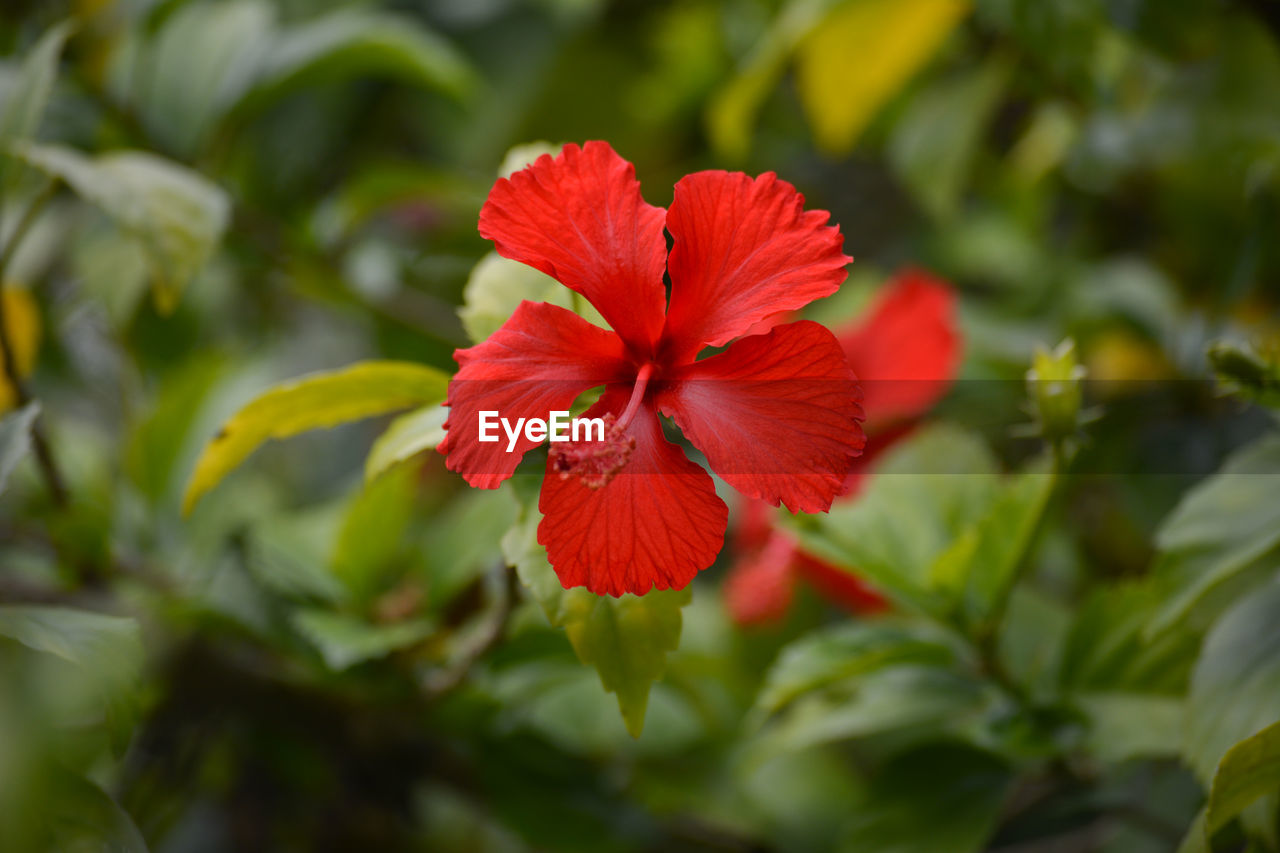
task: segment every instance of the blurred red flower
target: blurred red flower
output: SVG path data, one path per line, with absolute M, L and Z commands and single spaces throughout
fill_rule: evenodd
M 611 595 L 681 587 L 714 561 L 722 545 L 728 512 L 707 472 L 664 438 L 659 412 L 671 418 L 723 479 L 749 498 L 806 512 L 825 511 L 840 492 L 864 443 L 858 387 L 837 339 L 823 326 L 806 320 L 779 325 L 787 313 L 836 290 L 846 275 L 842 236 L 824 211 L 804 211 L 802 195 L 771 172 L 754 179 L 743 174 L 706 170 L 678 181 L 670 211 L 645 204 L 632 166 L 601 141 L 549 155 L 494 185 L 480 215 L 479 233 L 493 241 L 499 254 L 537 268 L 584 296 L 613 328 L 610 332 L 552 304 L 523 302 L 504 326 L 481 344 L 455 353 L 460 369 L 449 387 L 446 464 L 476 487 L 494 488 L 513 473 L 524 453 L 541 442 L 522 435 L 509 453 L 504 445 L 478 442 L 478 412 L 495 411 L 505 418 L 546 418 L 551 411 L 567 410 L 582 392 L 604 384 L 605 391 L 583 416 L 603 418 L 609 426 L 604 443 L 552 444 L 538 505 L 544 516 L 537 533 L 562 584 Z M 728 345 L 724 351 L 698 361 L 703 348 Z M 668 256 L 664 227 L 674 241 Z M 668 302 L 663 270 L 671 281 Z
M 962 345 L 956 314 L 956 296 L 951 286 L 916 268 L 899 272 L 883 289 L 872 306 L 837 336 L 864 391 L 865 428 L 871 439 L 868 449 L 854 464 L 840 500 L 856 500 L 879 455 L 911 431 L 914 420 L 925 413 L 949 388 L 960 365 Z M 743 555 L 730 571 L 724 586 L 730 616 L 741 626 L 768 624 L 784 619 L 791 604 L 797 579 L 802 577 L 829 599 L 856 613 L 874 613 L 888 607 L 884 597 L 857 576 L 803 552 L 792 535 L 773 526 L 773 513 L 760 501 L 746 501 L 734 534 L 736 550 Z

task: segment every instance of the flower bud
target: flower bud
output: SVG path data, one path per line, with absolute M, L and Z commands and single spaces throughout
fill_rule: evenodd
M 1073 340 L 1066 339 L 1050 352 L 1039 347 L 1033 358 L 1032 367 L 1026 374 L 1032 414 L 1036 418 L 1039 434 L 1052 445 L 1059 446 L 1077 436 L 1081 428 L 1083 398 L 1082 381 L 1086 374 L 1085 368 L 1078 361 Z

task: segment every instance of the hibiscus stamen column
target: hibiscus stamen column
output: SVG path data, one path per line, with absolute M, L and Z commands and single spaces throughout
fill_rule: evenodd
M 617 423 L 617 429 L 623 432 L 627 428 L 637 411 L 643 399 L 650 379 L 654 370 L 654 364 L 650 361 L 639 368 L 632 394 L 627 406 Z

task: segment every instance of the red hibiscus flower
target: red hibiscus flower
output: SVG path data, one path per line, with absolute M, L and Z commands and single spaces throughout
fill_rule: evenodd
M 958 370 L 962 348 L 956 317 L 956 297 L 950 286 L 918 270 L 906 270 L 894 277 L 866 313 L 838 336 L 863 389 L 867 432 L 873 437 L 869 451 L 859 458 L 850 474 L 842 500 L 856 500 L 878 456 L 912 430 L 912 422 L 930 408 L 948 389 Z M 802 552 L 791 534 L 773 527 L 773 514 L 761 502 L 751 501 L 743 507 L 734 542 L 742 557 L 726 579 L 725 594 L 731 617 L 743 627 L 780 621 L 789 609 L 798 577 L 805 579 L 829 599 L 856 613 L 878 612 L 887 606 L 885 600 L 859 577 Z
M 569 409 L 582 392 L 602 385 L 605 391 L 581 417 L 601 419 L 607 426 L 605 440 L 551 444 L 538 507 L 544 516 L 537 533 L 562 584 L 611 595 L 682 587 L 716 559 L 728 517 L 709 474 L 664 437 L 660 414 L 670 417 L 721 478 L 749 498 L 806 512 L 825 511 L 842 488 L 862 445 L 860 390 L 833 333 L 812 321 L 779 324 L 784 314 L 835 291 L 846 276 L 842 236 L 824 211 L 804 211 L 802 195 L 770 172 L 754 179 L 742 174 L 706 170 L 678 181 L 670 211 L 645 204 L 632 167 L 603 142 L 589 142 L 538 161 L 494 185 L 480 214 L 479 230 L 503 256 L 539 269 L 588 299 L 613 330 L 601 329 L 567 310 L 545 303 L 522 302 L 506 324 L 482 344 L 455 353 L 460 369 L 449 387 L 446 464 L 476 487 L 493 488 L 512 475 L 523 455 L 546 436 L 517 433 L 510 444 L 479 441 L 480 412 L 495 412 L 512 423 Z M 704 347 L 729 347 L 700 360 Z M 664 226 L 674 244 L 668 255 Z

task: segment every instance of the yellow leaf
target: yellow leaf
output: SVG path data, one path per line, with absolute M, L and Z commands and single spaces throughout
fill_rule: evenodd
M 183 502 L 183 513 L 189 513 L 199 499 L 217 484 L 265 441 L 289 437 L 313 429 L 327 427 L 394 411 L 438 403 L 445 397 L 449 377 L 436 369 L 414 363 L 394 361 L 365 361 L 336 371 L 313 374 L 269 390 L 245 406 L 225 424 L 203 450 L 187 487 Z
M 3 291 L 3 315 L 8 338 L 13 350 L 18 375 L 24 377 L 30 374 L 34 367 L 40 339 L 40 315 L 35 301 L 27 291 L 6 287 Z M 16 404 L 16 392 L 5 378 L 8 372 L 0 369 L 0 413 L 7 411 Z M 0 368 L 4 368 L 3 353 L 0 353 Z
M 843 154 L 851 150 L 864 128 L 878 112 L 934 54 L 944 39 L 970 8 L 967 0 L 852 0 L 834 11 L 802 41 L 797 54 L 797 83 L 800 97 L 810 121 L 818 146 L 832 154 Z

